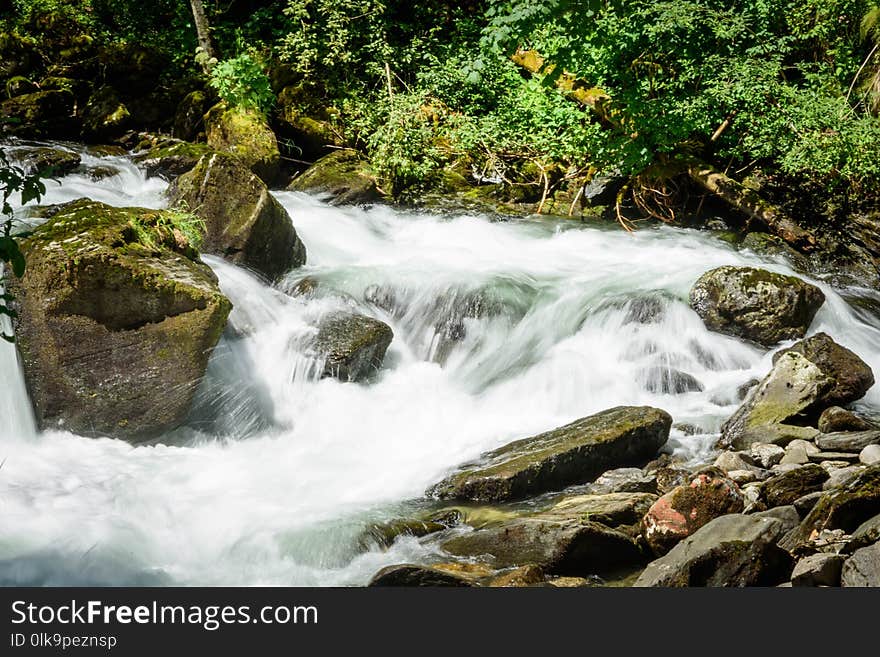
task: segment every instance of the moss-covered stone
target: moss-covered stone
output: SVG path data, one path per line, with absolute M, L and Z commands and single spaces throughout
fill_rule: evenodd
M 460 587 L 475 586 L 473 578 L 450 573 L 437 568 L 408 564 L 400 564 L 386 567 L 379 571 L 371 580 L 368 586 L 373 587 Z
M 287 189 L 293 191 L 299 191 L 326 194 L 331 195 L 333 205 L 342 205 L 372 203 L 382 199 L 382 195 L 378 190 L 375 179 L 370 171 L 368 163 L 354 150 L 339 150 L 323 157 L 308 169 L 293 180 Z
M 276 137 L 261 114 L 255 111 L 242 108 L 228 108 L 224 102 L 212 107 L 204 117 L 207 142 L 212 149 L 231 153 L 262 180 L 268 186 L 276 183 L 280 174 L 280 155 Z
M 83 137 L 88 140 L 99 141 L 108 141 L 123 134 L 130 123 L 131 116 L 127 107 L 122 103 L 118 94 L 114 89 L 108 86 L 104 86 L 94 92 L 90 98 L 83 112 Z
M 201 143 L 191 143 L 182 141 L 164 140 L 154 146 L 134 156 L 133 161 L 146 169 L 148 175 L 161 177 L 167 180 L 172 180 L 192 170 L 202 157 L 216 152 L 205 144 Z
M 0 102 L 0 119 L 12 120 L 7 122 L 0 121 L 0 126 L 5 132 L 21 136 L 66 138 L 75 134 L 77 123 L 74 116 L 75 100 L 73 94 L 67 91 L 49 90 L 22 95 Z
M 7 98 L 10 98 L 39 91 L 41 89 L 34 82 L 23 76 L 15 76 L 6 81 L 5 89 Z
M 7 281 L 17 300 L 16 337 L 38 422 L 42 428 L 61 428 L 91 436 L 110 436 L 135 441 L 152 438 L 183 423 L 208 359 L 223 330 L 231 304 L 220 292 L 214 275 L 173 227 L 173 221 L 165 212 L 138 208 L 115 208 L 85 199 L 55 208 L 53 216 L 22 243 L 28 265 L 24 278 Z
M 50 173 L 52 177 L 58 177 L 66 175 L 78 167 L 81 161 L 80 156 L 75 152 L 58 147 L 16 147 L 9 155 L 29 174 L 40 172 Z
M 429 490 L 429 494 L 442 498 L 454 498 L 493 502 L 521 498 L 563 488 L 571 484 L 588 482 L 606 470 L 623 466 L 640 465 L 652 458 L 667 440 L 672 421 L 670 416 L 662 410 L 648 407 L 618 407 L 584 418 L 552 431 L 514 442 L 486 454 L 480 461 L 463 466 L 461 470 Z
M 690 292 L 690 303 L 709 329 L 749 340 L 768 347 L 784 340 L 800 338 L 804 336 L 818 310 L 824 302 L 824 294 L 816 287 L 797 278 L 754 268 L 725 266 L 709 271 L 699 278 Z
M 824 483 L 829 477 L 828 472 L 817 464 L 808 464 L 803 466 L 777 475 L 765 481 L 761 487 L 762 497 L 769 507 L 775 507 L 793 504 L 797 500 L 807 494 L 821 490 Z
M 205 125 L 204 116 L 209 107 L 209 99 L 207 94 L 199 89 L 187 94 L 180 102 L 176 108 L 172 133 L 174 137 L 187 141 L 193 141 L 200 133 L 205 131 Z
M 716 518 L 679 543 L 664 556 L 650 563 L 633 585 L 637 587 L 675 587 L 698 586 L 723 587 L 769 586 L 788 580 L 793 564 L 790 556 L 776 545 L 785 530 L 784 524 L 775 518 L 731 514 Z
M 193 169 L 176 180 L 168 190 L 172 206 L 185 207 L 205 221 L 206 235 L 202 248 L 205 252 L 217 254 L 234 263 L 246 266 L 261 273 L 270 279 L 275 279 L 295 267 L 301 266 L 306 260 L 306 249 L 298 237 L 287 212 L 270 193 L 261 180 L 233 156 L 221 153 L 212 153 L 201 158 Z
M 319 91 L 306 83 L 285 86 L 278 94 L 277 107 L 275 118 L 279 133 L 287 140 L 299 159 L 310 161 L 316 160 L 330 153 L 332 149 L 344 146 L 345 142 L 340 132 L 333 123 L 334 110 L 326 106 L 319 97 Z
M 359 381 L 365 379 L 381 367 L 385 353 L 393 338 L 392 328 L 380 321 L 366 316 L 344 312 L 337 312 L 329 315 L 321 321 L 315 341 L 315 348 L 324 363 L 322 375 L 326 377 L 334 377 L 344 381 Z

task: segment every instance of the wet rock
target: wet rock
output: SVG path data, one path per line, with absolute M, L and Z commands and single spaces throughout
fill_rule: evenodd
M 559 588 L 568 588 L 587 587 L 594 586 L 594 583 L 585 578 L 577 577 L 556 577 L 558 578 L 553 578 L 547 581 L 548 585 Z
M 792 567 L 791 557 L 776 545 L 784 533 L 783 523 L 772 518 L 731 514 L 716 518 L 679 543 L 666 555 L 650 563 L 634 585 L 640 587 L 718 586 L 734 587 L 775 585 L 787 579 Z
M 73 136 L 78 129 L 74 111 L 75 101 L 73 94 L 67 91 L 49 90 L 22 95 L 0 102 L 0 119 L 7 119 L 0 122 L 0 127 L 7 133 L 22 136 L 64 138 Z
M 214 150 L 231 153 L 267 185 L 275 185 L 280 173 L 280 155 L 276 138 L 262 116 L 256 111 L 240 108 L 228 108 L 223 102 L 212 108 L 204 117 L 208 146 Z
M 441 498 L 456 498 L 480 501 L 499 501 L 521 498 L 563 488 L 572 484 L 587 482 L 610 468 L 635 465 L 651 459 L 667 440 L 672 421 L 670 416 L 662 410 L 646 407 L 618 407 L 576 421 L 558 429 L 514 442 L 486 454 L 480 461 L 463 466 L 461 470 L 433 487 L 428 493 Z
M 442 544 L 443 550 L 455 556 L 487 559 L 494 568 L 504 568 L 529 564 L 536 564 L 549 574 L 575 575 L 602 574 L 622 567 L 640 563 L 643 557 L 634 540 L 624 533 L 595 522 L 568 519 L 558 520 L 527 516 L 495 527 L 489 527 L 456 537 Z
M 360 541 L 362 546 L 367 547 L 374 545 L 384 548 L 389 548 L 400 536 L 408 536 L 419 538 L 448 529 L 447 525 L 431 520 L 402 519 L 384 523 L 379 523 L 369 526 Z
M 804 495 L 795 500 L 792 504 L 797 510 L 801 518 L 805 517 L 816 504 L 823 494 L 822 490 L 809 493 Z
M 486 586 L 498 588 L 503 587 L 524 587 L 537 585 L 543 583 L 544 579 L 544 574 L 543 569 L 535 565 L 526 565 L 512 570 L 492 578 L 485 583 Z
M 683 394 L 689 392 L 703 392 L 704 386 L 693 376 L 683 371 L 665 367 L 658 366 L 648 369 L 645 373 L 645 386 L 648 391 L 661 394 Z
M 634 493 L 657 493 L 657 482 L 656 475 L 647 473 L 638 468 L 617 468 L 605 472 L 596 479 L 589 487 L 590 491 L 595 494 L 602 494 L 623 492 Z
M 131 115 L 128 109 L 121 101 L 116 91 L 107 85 L 96 90 L 91 96 L 83 111 L 82 136 L 86 139 L 100 142 L 109 141 L 124 134 L 131 120 Z
M 827 335 L 821 333 L 776 354 L 772 370 L 750 394 L 733 416 L 722 427 L 721 446 L 733 446 L 741 450 L 756 442 L 767 442 L 784 445 L 796 438 L 810 439 L 818 435 L 817 431 L 808 427 L 796 426 L 805 419 L 816 416 L 825 408 L 831 405 L 854 401 L 862 396 L 873 383 L 873 375 L 869 367 L 854 353 L 834 343 Z
M 818 465 L 808 464 L 784 473 L 779 474 L 765 481 L 762 486 L 762 497 L 770 507 L 780 506 L 793 504 L 797 499 L 809 493 L 820 491 L 824 482 L 829 478 L 828 473 Z
M 783 546 L 792 553 L 808 543 L 815 534 L 824 530 L 841 530 L 852 533 L 862 523 L 880 512 L 880 465 L 873 465 L 866 468 L 843 486 L 826 492 L 796 530 L 786 537 Z
M 825 376 L 832 380 L 833 384 L 830 389 L 824 391 L 809 410 L 817 414 L 831 406 L 843 406 L 861 399 L 874 384 L 874 376 L 870 367 L 855 353 L 833 341 L 831 337 L 824 333 L 819 333 L 773 355 L 774 363 L 789 353 L 799 353 L 820 369 Z
M 51 172 L 51 177 L 61 177 L 71 172 L 79 166 L 81 159 L 77 153 L 65 149 L 53 147 L 30 147 L 26 148 L 16 148 L 13 153 L 10 153 L 27 174 L 34 174 L 40 172 Z
M 830 490 L 842 487 L 861 473 L 865 469 L 861 466 L 849 466 L 826 468 L 824 463 L 820 465 L 824 467 L 830 476 L 823 486 L 823 490 Z
M 474 582 L 469 578 L 453 574 L 434 568 L 423 566 L 407 564 L 386 567 L 379 571 L 367 585 L 371 587 L 447 587 L 474 586 Z
M 324 360 L 323 376 L 337 378 L 343 381 L 361 381 L 373 374 L 382 364 L 387 349 L 393 338 L 392 329 L 383 322 L 366 316 L 344 312 L 336 312 L 327 316 L 320 324 L 314 347 Z
M 168 140 L 163 140 L 150 149 L 138 154 L 133 157 L 134 162 L 144 167 L 148 175 L 159 177 L 170 181 L 192 170 L 203 156 L 213 154 L 213 152 L 207 145 Z
M 711 330 L 746 339 L 768 347 L 783 341 L 803 337 L 825 299 L 820 289 L 797 278 L 753 268 L 725 266 L 705 273 L 695 284 L 690 293 L 691 306 Z
M 869 422 L 852 412 L 837 406 L 833 406 L 824 410 L 821 415 L 818 422 L 818 428 L 821 433 L 826 434 L 841 432 L 856 432 L 869 431 L 877 428 Z
M 792 573 L 791 580 L 793 586 L 806 586 L 810 587 L 823 586 L 835 587 L 840 585 L 842 567 L 845 558 L 840 555 L 828 553 L 818 553 L 804 558 L 798 561 Z
M 880 587 L 880 543 L 875 543 L 874 545 L 857 550 L 843 565 L 841 576 L 841 587 Z
M 864 447 L 859 454 L 859 462 L 865 465 L 872 465 L 880 463 L 880 445 L 875 444 Z
M 820 450 L 842 452 L 851 452 L 858 453 L 867 446 L 872 445 L 880 444 L 880 430 L 870 430 L 872 431 L 850 432 L 843 432 L 824 434 L 820 434 L 816 439 L 816 445 Z
M 214 273 L 167 226 L 164 212 L 134 208 L 115 208 L 85 199 L 55 208 L 54 216 L 22 243 L 29 265 L 23 279 L 7 279 L 19 310 L 16 326 L 17 344 L 23 358 L 25 374 L 40 427 L 59 428 L 90 436 L 111 436 L 136 441 L 152 438 L 184 423 L 199 381 L 205 373 L 208 357 L 221 335 L 232 304 L 220 293 Z
M 637 524 L 657 499 L 656 495 L 645 493 L 611 493 L 602 495 L 591 494 L 567 496 L 547 510 L 541 513 L 541 518 L 557 518 L 561 519 L 576 518 L 581 520 L 598 522 L 609 527 L 614 527 Z
M 642 524 L 644 538 L 654 553 L 660 555 L 668 551 L 678 542 L 691 535 L 705 524 L 722 515 L 741 512 L 744 508 L 744 497 L 738 485 L 716 468 L 710 468 L 696 475 L 688 485 L 679 486 L 667 493 L 653 504 L 643 519 Z
M 331 204 L 336 205 L 353 205 L 374 203 L 382 198 L 368 164 L 356 151 L 346 149 L 335 151 L 321 158 L 307 170 L 294 179 L 287 189 L 293 191 L 297 191 L 326 194 L 332 197 Z
M 202 249 L 206 252 L 216 254 L 235 264 L 246 266 L 274 280 L 291 269 L 303 265 L 306 260 L 306 249 L 298 237 L 287 212 L 271 194 L 261 180 L 233 157 L 225 154 L 215 153 L 201 158 L 193 170 L 179 177 L 169 188 L 171 206 L 189 209 L 205 222 L 206 233 Z

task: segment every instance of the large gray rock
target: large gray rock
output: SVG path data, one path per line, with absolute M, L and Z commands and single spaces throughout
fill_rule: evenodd
M 859 549 L 844 563 L 841 575 L 841 586 L 846 587 L 880 587 L 880 543 L 875 543 L 874 545 Z
M 775 507 L 793 504 L 796 500 L 807 494 L 821 490 L 824 483 L 829 477 L 827 471 L 817 464 L 808 464 L 777 475 L 769 479 L 762 484 L 762 496 L 769 507 Z
M 180 235 L 171 228 L 165 212 L 136 208 L 115 208 L 85 199 L 55 208 L 55 215 L 22 243 L 28 266 L 23 278 L 6 280 L 17 299 L 16 337 L 37 419 L 42 428 L 60 428 L 90 436 L 110 436 L 136 441 L 152 438 L 184 422 L 211 352 L 222 334 L 231 305 L 219 290 L 216 277 Z
M 821 415 L 818 422 L 818 429 L 823 433 L 848 432 L 860 432 L 878 428 L 863 418 L 850 411 L 837 406 L 833 406 L 824 410 Z
M 216 254 L 231 262 L 250 268 L 274 280 L 291 269 L 303 265 L 306 260 L 306 249 L 298 237 L 288 214 L 259 178 L 232 156 L 220 153 L 213 153 L 202 157 L 191 171 L 179 177 L 169 188 L 170 205 L 192 211 L 205 222 L 206 234 L 202 248 L 206 252 Z
M 821 586 L 828 586 L 835 587 L 840 585 L 841 577 L 841 571 L 845 556 L 829 553 L 818 553 L 803 558 L 796 564 L 792 573 L 791 581 L 793 586 L 806 586 L 810 587 Z
M 700 277 L 690 292 L 690 304 L 711 330 L 746 339 L 770 347 L 781 341 L 803 337 L 825 299 L 820 289 L 797 278 L 753 268 L 726 266 L 709 271 Z
M 852 431 L 821 434 L 816 438 L 816 444 L 821 450 L 843 452 L 853 452 L 858 453 L 866 447 L 872 445 L 880 444 L 880 430 L 871 430 L 869 431 Z
M 430 489 L 428 494 L 443 498 L 455 498 L 479 501 L 500 501 L 520 498 L 560 489 L 572 484 L 588 482 L 603 472 L 616 467 L 640 465 L 654 457 L 667 440 L 672 420 L 665 411 L 649 407 L 617 407 L 576 421 L 561 428 L 511 443 L 486 454 L 480 461 L 463 466 L 461 470 Z
M 784 445 L 795 439 L 813 439 L 819 432 L 811 427 L 797 426 L 807 419 L 818 417 L 821 412 L 830 406 L 849 403 L 861 398 L 873 384 L 874 378 L 870 367 L 851 351 L 837 344 L 826 334 L 820 333 L 775 354 L 772 370 L 749 394 L 744 402 L 722 428 L 721 446 L 745 449 L 755 442 L 767 442 Z
M 341 311 L 330 314 L 321 321 L 315 343 L 315 348 L 324 362 L 322 376 L 337 378 L 344 381 L 360 381 L 370 376 L 381 366 L 387 349 L 393 338 L 393 331 L 388 325 L 370 317 Z
M 772 518 L 732 514 L 719 517 L 705 525 L 695 533 L 678 544 L 666 555 L 650 563 L 633 586 L 640 587 L 669 587 L 702 586 L 734 587 L 775 585 L 787 579 L 792 567 L 791 557 L 776 544 L 784 532 L 784 524 Z
M 335 205 L 351 205 L 373 203 L 383 198 L 377 187 L 375 177 L 370 171 L 368 163 L 355 150 L 341 149 L 322 157 L 308 169 L 293 180 L 287 190 L 326 194 L 332 197 L 331 203 Z

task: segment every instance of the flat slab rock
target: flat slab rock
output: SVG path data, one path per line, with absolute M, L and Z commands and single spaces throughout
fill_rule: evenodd
M 735 587 L 773 585 L 787 579 L 792 567 L 791 557 L 775 544 L 784 533 L 785 525 L 777 519 L 737 514 L 730 514 L 715 519 L 678 544 L 666 555 L 650 563 L 633 585 L 637 587 L 677 587 L 694 586 Z
M 569 485 L 588 482 L 607 470 L 625 466 L 640 465 L 654 457 L 668 439 L 672 418 L 664 411 L 650 407 L 617 407 L 579 420 L 554 430 L 514 442 L 486 454 L 480 461 L 463 466 L 461 470 L 428 490 L 428 494 L 440 498 L 493 502 L 517 499 L 564 488 Z
M 844 563 L 841 576 L 841 585 L 845 587 L 880 587 L 880 542 L 858 550 Z

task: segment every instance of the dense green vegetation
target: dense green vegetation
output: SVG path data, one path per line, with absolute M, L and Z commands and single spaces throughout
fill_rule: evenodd
M 355 146 L 368 156 L 385 192 L 409 199 L 438 185 L 451 172 L 504 183 L 509 200 L 540 204 L 556 191 L 575 199 L 581 185 L 600 174 L 629 178 L 618 201 L 633 201 L 639 213 L 667 220 L 680 217 L 690 197 L 687 168 L 702 161 L 766 193 L 778 203 L 789 202 L 808 220 L 874 208 L 880 188 L 880 9 L 873 0 L 539 0 L 435 0 L 415 4 L 398 0 L 311 0 L 202 2 L 218 54 L 205 82 L 224 100 L 270 113 L 289 114 L 315 122 L 340 145 Z M 126 0 L 12 0 L 2 30 L 35 40 L 54 34 L 55 51 L 43 46 L 44 58 L 92 40 L 103 43 L 131 42 L 154 49 L 165 57 L 164 80 L 202 74 L 195 58 L 197 40 L 190 3 L 179 0 L 137 3 Z M 281 141 L 293 158 L 309 160 L 296 133 L 280 131 Z

